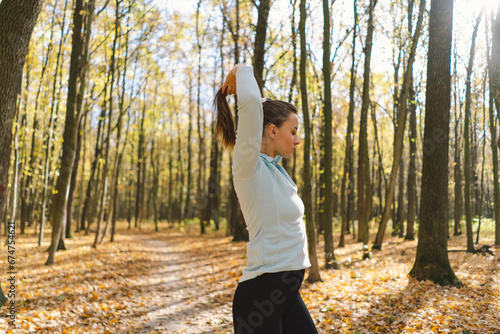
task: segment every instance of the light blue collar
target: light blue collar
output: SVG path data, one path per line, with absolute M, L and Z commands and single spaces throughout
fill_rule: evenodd
M 266 161 L 271 163 L 276 166 L 282 159 L 282 156 L 278 155 L 275 156 L 275 158 L 271 158 L 273 157 L 267 155 L 263 153 L 260 153 L 260 156 L 266 160 Z

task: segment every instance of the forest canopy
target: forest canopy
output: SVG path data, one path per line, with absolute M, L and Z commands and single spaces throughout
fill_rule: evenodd
M 68 250 L 67 241 L 93 235 L 92 248 L 115 240 L 119 224 L 133 231 L 148 227 L 186 230 L 195 225 L 201 236 L 212 232 L 230 236 L 232 241 L 248 241 L 248 234 L 231 178 L 232 152 L 223 148 L 214 130 L 215 111 L 214 96 L 234 64 L 245 63 L 252 67 L 263 97 L 292 103 L 298 108 L 300 144 L 292 158 L 280 162 L 296 184 L 303 201 L 312 267 L 307 280 L 311 283 L 321 281 L 321 271 L 340 268 L 335 252 L 353 240 L 358 243 L 359 258 L 369 260 L 391 236 L 410 241 L 418 238 L 412 277 L 458 287 L 462 285 L 448 262 L 448 239 L 465 234 L 462 250 L 472 254 L 494 254 L 500 242 L 500 194 L 497 143 L 500 113 L 500 0 L 415 1 L 339 0 L 326 1 L 286 0 L 190 0 L 180 1 L 142 0 L 0 0 L 0 219 L 3 235 L 34 236 L 40 250 L 49 246 L 46 265 L 55 265 L 60 250 Z M 421 268 L 425 260 L 444 265 L 430 274 Z M 430 260 L 425 251 L 438 255 Z M 228 102 L 234 111 L 236 99 Z

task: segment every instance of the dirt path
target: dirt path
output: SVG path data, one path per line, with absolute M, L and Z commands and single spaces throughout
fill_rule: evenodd
M 173 233 L 162 239 L 141 238 L 141 242 L 147 247 L 155 250 L 158 255 L 158 266 L 150 272 L 151 279 L 160 278 L 160 282 L 155 288 L 156 299 L 151 302 L 151 311 L 133 322 L 142 324 L 133 331 L 138 334 L 155 333 L 227 333 L 232 332 L 231 300 L 244 259 L 240 258 L 244 251 L 244 243 L 229 244 L 227 238 L 213 238 L 208 247 L 206 242 L 200 242 L 200 238 Z

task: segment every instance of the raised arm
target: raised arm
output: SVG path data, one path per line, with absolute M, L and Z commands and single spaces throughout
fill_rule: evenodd
M 234 181 L 243 180 L 253 176 L 259 156 L 262 139 L 263 125 L 263 115 L 261 95 L 251 67 L 247 66 L 237 66 L 232 70 L 235 80 L 230 77 L 231 72 L 223 86 L 228 94 L 236 92 L 238 101 L 238 120 L 236 136 L 236 142 L 233 154 L 233 163 L 232 168 Z

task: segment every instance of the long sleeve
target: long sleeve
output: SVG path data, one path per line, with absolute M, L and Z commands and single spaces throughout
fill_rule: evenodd
M 304 269 L 310 266 L 307 250 L 307 241 L 303 219 L 304 211 L 304 205 L 297 192 L 297 187 L 282 167 L 276 164 L 276 160 L 259 151 L 262 143 L 263 123 L 263 106 L 260 92 L 251 67 L 245 66 L 237 68 L 236 77 L 236 87 L 237 91 L 239 115 L 232 166 L 234 186 L 249 235 L 249 241 L 247 245 L 247 265 L 243 272 L 240 282 L 254 278 L 262 274 L 267 273 Z
M 233 154 L 233 167 L 232 165 L 233 176 L 235 181 L 247 179 L 254 175 L 260 152 L 263 128 L 263 115 L 261 95 L 251 67 L 247 66 L 242 66 L 237 70 L 236 75 L 238 115 L 238 120 L 236 136 L 236 142 Z

